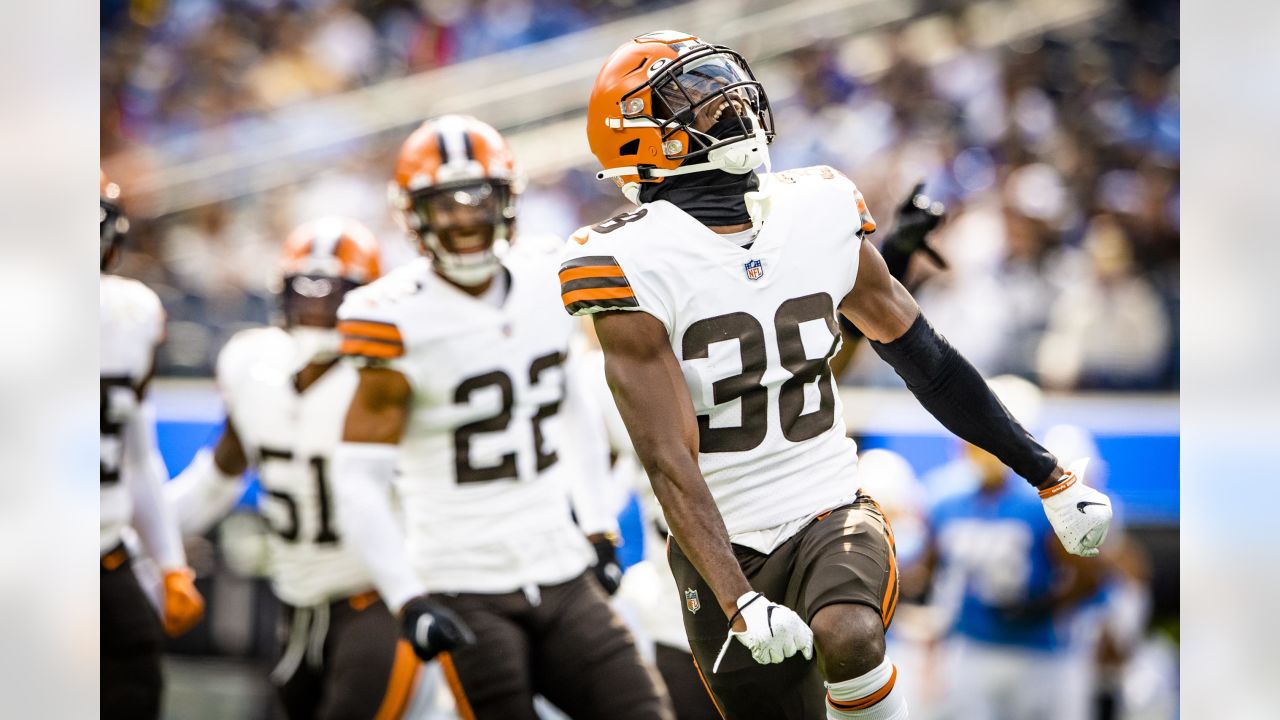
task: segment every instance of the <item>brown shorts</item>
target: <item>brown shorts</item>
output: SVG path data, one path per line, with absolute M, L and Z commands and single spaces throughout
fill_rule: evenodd
M 307 609 L 284 605 L 282 657 L 273 676 L 287 716 L 292 719 L 337 720 L 348 718 L 398 718 L 403 715 L 415 690 L 421 665 L 408 643 L 400 640 L 398 623 L 376 593 L 371 591 Z
M 537 720 L 533 702 L 538 693 L 575 720 L 671 720 L 672 714 L 658 674 L 642 662 L 632 636 L 611 609 L 600 585 L 588 572 L 564 583 L 540 587 L 536 605 L 522 592 L 498 594 L 434 594 L 431 599 L 454 610 L 476 634 L 477 643 L 439 656 L 443 671 L 458 702 L 460 717 L 466 719 Z
M 148 599 L 133 570 L 131 560 L 122 544 L 102 557 L 100 573 L 100 660 L 101 664 L 100 717 L 106 720 L 146 720 L 160 716 L 162 687 L 161 657 L 164 646 L 164 638 L 157 612 Z
M 754 590 L 796 611 L 808 623 L 822 607 L 840 602 L 867 605 L 879 611 L 886 630 L 891 622 L 898 595 L 898 578 L 891 530 L 878 505 L 868 496 L 860 494 L 854 502 L 820 515 L 769 555 L 739 545 L 733 547 L 739 563 Z M 716 598 L 672 536 L 668 551 L 671 568 L 682 596 L 684 624 L 695 659 L 723 715 L 730 720 L 820 720 L 825 717 L 824 687 L 816 663 L 797 655 L 777 665 L 759 665 L 741 643 L 731 642 L 716 675 L 710 671 L 727 635 L 727 624 Z

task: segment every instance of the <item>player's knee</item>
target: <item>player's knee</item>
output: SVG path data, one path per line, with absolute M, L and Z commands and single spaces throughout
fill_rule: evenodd
M 885 654 L 884 628 L 878 611 L 868 606 L 856 604 L 837 604 L 824 607 L 813 617 L 811 624 L 815 639 L 815 644 L 824 677 L 829 682 L 837 682 L 860 676 L 874 669 L 883 661 Z

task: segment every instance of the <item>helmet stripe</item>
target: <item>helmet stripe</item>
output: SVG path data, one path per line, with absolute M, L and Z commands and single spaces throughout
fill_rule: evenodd
M 470 130 L 467 130 L 462 133 L 465 155 L 468 160 L 472 160 L 476 159 L 473 146 Z
M 450 156 L 448 148 L 446 144 L 444 134 L 442 129 L 437 129 L 435 136 L 435 141 L 441 157 L 441 166 L 450 163 Z

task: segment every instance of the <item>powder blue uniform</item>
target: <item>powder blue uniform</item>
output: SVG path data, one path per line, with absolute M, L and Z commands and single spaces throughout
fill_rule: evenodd
M 1048 595 L 1057 577 L 1050 554 L 1050 542 L 1057 542 L 1036 492 L 1018 477 L 1010 477 L 1004 488 L 993 494 L 972 491 L 943 500 L 933 511 L 931 526 L 936 534 L 941 563 L 940 592 L 960 601 L 953 632 L 977 641 L 1049 651 L 1059 648 L 1064 642 L 1049 608 L 1040 601 Z

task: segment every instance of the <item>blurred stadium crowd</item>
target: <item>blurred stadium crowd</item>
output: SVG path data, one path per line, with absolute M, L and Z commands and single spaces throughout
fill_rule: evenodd
M 886 28 L 859 42 L 812 44 L 759 71 L 769 86 L 780 132 L 772 152 L 776 168 L 831 163 L 851 176 L 883 220 L 916 179 L 927 179 L 929 193 L 947 203 L 950 219 L 935 241 L 952 268 L 944 273 L 919 260 L 920 301 L 935 324 L 986 374 L 1014 373 L 1055 389 L 1169 389 L 1177 386 L 1179 233 L 1179 119 L 1177 3 L 1140 1 L 1113 5 L 1085 32 L 1049 32 L 993 48 L 973 42 L 982 29 L 960 3 L 923 2 L 941 21 Z M 116 1 L 103 3 L 102 145 L 105 156 L 306 99 L 538 41 L 663 3 L 526 0 L 386 2 L 335 0 L 149 3 Z M 299 185 L 138 222 L 121 273 L 141 278 L 160 293 L 170 314 L 170 340 L 159 370 L 166 375 L 208 376 L 217 349 L 236 329 L 268 321 L 272 311 L 266 262 L 289 227 L 319 212 L 345 212 L 376 228 L 394 265 L 411 252 L 387 213 L 383 191 L 392 159 L 382 151 L 365 153 Z M 616 193 L 586 167 L 532 179 L 520 212 L 524 234 L 567 234 L 618 210 Z M 848 380 L 892 385 L 893 373 L 868 355 L 852 366 Z

